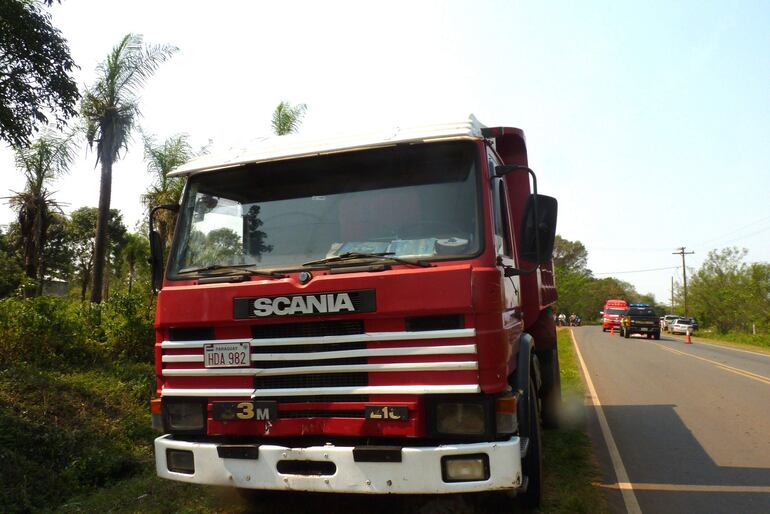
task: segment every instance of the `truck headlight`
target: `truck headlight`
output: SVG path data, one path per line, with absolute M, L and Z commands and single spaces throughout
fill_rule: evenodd
M 484 481 L 489 479 L 490 474 L 489 459 L 488 455 L 484 454 L 474 454 L 472 455 L 463 455 L 445 456 L 441 458 L 442 470 L 442 478 L 444 482 Z
M 164 420 L 164 424 L 166 431 L 175 432 L 201 432 L 205 429 L 206 417 L 206 404 L 202 402 L 188 401 L 173 401 L 171 402 L 163 401 Z
M 445 403 L 439 403 L 436 407 L 436 431 L 441 434 L 464 435 L 483 435 L 486 431 L 486 413 L 483 404 L 479 403 L 447 402 Z

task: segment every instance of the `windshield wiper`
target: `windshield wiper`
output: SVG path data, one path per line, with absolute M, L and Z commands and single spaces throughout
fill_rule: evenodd
M 181 269 L 178 274 L 200 273 L 206 276 L 215 276 L 226 275 L 232 273 L 246 273 L 250 275 L 262 276 L 276 278 L 286 278 L 288 275 L 275 271 L 262 271 L 257 269 L 253 269 L 254 264 L 239 264 L 235 265 L 211 265 L 199 267 L 192 267 Z M 212 271 L 221 271 L 224 273 L 206 273 Z
M 302 266 L 308 266 L 328 264 L 353 260 L 368 259 L 392 261 L 398 263 L 423 267 L 430 267 L 433 265 L 429 262 L 424 260 L 415 260 L 399 258 L 394 256 L 394 252 L 380 252 L 376 253 L 360 252 L 347 252 L 336 256 L 327 258 L 303 263 Z

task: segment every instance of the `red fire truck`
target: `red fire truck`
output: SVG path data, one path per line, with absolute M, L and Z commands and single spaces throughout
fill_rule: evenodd
M 620 330 L 620 327 L 624 312 L 628 309 L 628 305 L 626 301 L 621 299 L 608 299 L 605 304 L 604 309 L 601 313 L 602 317 L 602 327 L 603 331 L 608 331 L 614 329 Z
M 560 399 L 559 370 L 551 305 L 557 300 L 551 262 L 556 220 L 556 199 L 537 194 L 536 177 L 528 167 L 524 133 L 517 128 L 483 127 L 473 116 L 461 122 L 348 136 L 317 138 L 287 136 L 264 139 L 252 147 L 203 157 L 178 168 L 173 175 L 188 177 L 181 204 L 161 206 L 149 214 L 154 287 L 158 290 L 155 345 L 157 390 L 151 405 L 154 425 L 165 433 L 155 440 L 157 474 L 166 479 L 247 489 L 378 494 L 437 494 L 496 491 L 519 495 L 528 506 L 539 504 L 542 484 L 541 423 L 554 424 Z M 179 211 L 165 270 L 161 239 L 152 224 L 157 209 Z

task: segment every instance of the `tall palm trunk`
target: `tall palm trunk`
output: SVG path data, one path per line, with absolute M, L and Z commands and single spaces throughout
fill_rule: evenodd
M 101 161 L 101 172 L 100 195 L 98 210 L 95 242 L 93 276 L 93 280 L 90 300 L 94 303 L 100 303 L 102 299 L 102 294 L 105 264 L 105 259 L 107 247 L 107 233 L 111 196 L 112 159 L 105 151 Z
M 44 225 L 47 214 L 45 211 L 45 206 L 41 200 L 36 213 L 36 219 L 35 238 L 37 242 L 37 277 L 36 296 L 41 296 L 43 293 L 43 286 L 45 271 L 44 267 L 45 239 L 46 227 Z

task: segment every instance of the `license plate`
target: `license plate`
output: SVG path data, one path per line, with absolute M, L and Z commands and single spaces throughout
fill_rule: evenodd
M 250 344 L 246 341 L 241 343 L 213 343 L 204 345 L 204 367 L 209 368 L 244 367 L 250 366 Z
M 214 420 L 222 421 L 241 420 L 269 421 L 277 419 L 277 402 L 273 401 L 246 401 L 242 402 L 212 402 L 212 416 Z
M 645 332 L 649 330 L 648 329 L 647 327 L 643 327 L 642 329 L 641 327 L 641 331 Z

